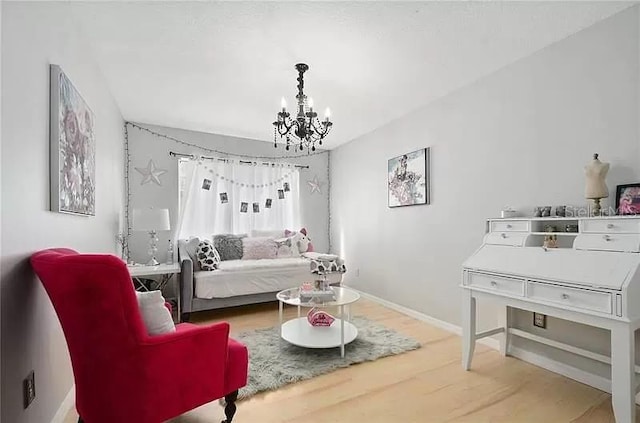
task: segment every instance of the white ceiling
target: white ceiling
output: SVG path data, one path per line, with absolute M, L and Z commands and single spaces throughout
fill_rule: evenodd
M 74 3 L 70 7 L 95 51 L 96 59 L 126 120 L 266 140 L 273 140 L 273 121 L 283 95 L 292 106 L 296 92 L 295 62 L 306 62 L 311 66 L 305 77 L 305 93 L 313 98 L 318 112 L 330 105 L 335 128 L 325 144 L 328 149 L 351 140 L 535 51 L 580 30 L 629 6 L 628 2 L 353 2 L 228 2 Z

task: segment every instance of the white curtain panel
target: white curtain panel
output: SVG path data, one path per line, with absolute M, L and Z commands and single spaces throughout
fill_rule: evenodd
M 178 225 L 179 237 L 197 236 L 211 239 L 213 234 L 250 234 L 252 229 L 288 229 L 295 230 L 300 227 L 300 203 L 299 170 L 293 166 L 283 165 L 242 164 L 237 161 L 222 162 L 193 160 L 180 162 L 180 180 L 183 187 L 180 204 L 180 212 Z M 284 190 L 285 182 L 289 187 L 289 191 L 284 192 L 284 199 L 279 199 L 278 190 Z M 225 193 L 229 202 L 223 203 L 220 194 Z M 246 212 L 241 211 L 241 203 L 248 203 Z M 267 199 L 271 199 L 271 208 L 266 207 Z M 258 205 L 259 211 L 254 212 L 254 202 Z

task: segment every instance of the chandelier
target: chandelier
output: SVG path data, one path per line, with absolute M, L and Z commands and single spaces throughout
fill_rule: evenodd
M 299 63 L 294 66 L 298 72 L 298 94 L 296 95 L 297 103 L 297 114 L 295 118 L 291 118 L 287 108 L 286 99 L 282 98 L 281 105 L 282 109 L 277 115 L 277 120 L 273 122 L 274 128 L 274 148 L 278 146 L 277 139 L 279 134 L 280 140 L 285 139 L 285 147 L 288 151 L 293 144 L 294 150 L 302 151 L 305 147 L 310 151 L 316 151 L 316 143 L 322 146 L 322 141 L 329 132 L 333 124 L 330 120 L 330 108 L 325 109 L 324 121 L 320 121 L 317 114 L 313 108 L 313 99 L 307 97 L 304 93 L 304 72 L 308 70 L 309 66 L 303 63 Z

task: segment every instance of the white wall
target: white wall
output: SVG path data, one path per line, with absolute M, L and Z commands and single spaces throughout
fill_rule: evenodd
M 345 276 L 346 283 L 364 291 L 454 324 L 460 324 L 460 290 L 461 264 L 482 242 L 486 218 L 499 216 L 502 206 L 511 205 L 530 215 L 534 205 L 585 205 L 583 168 L 595 151 L 611 165 L 608 181 L 611 203 L 615 198 L 615 185 L 640 181 L 638 128 L 639 102 L 638 8 L 634 7 L 531 55 L 333 151 L 331 164 L 332 190 L 332 236 L 334 249 L 344 256 L 350 270 Z M 387 159 L 428 145 L 432 151 L 432 204 L 391 209 L 387 207 Z M 556 323 L 551 319 L 546 334 L 554 337 L 591 340 L 595 349 L 607 349 L 603 336 L 571 324 Z M 480 317 L 483 328 L 495 323 L 495 309 L 481 306 Z M 516 321 L 522 326 L 530 327 L 530 315 L 521 313 Z
M 174 157 L 169 156 L 169 151 L 190 154 L 221 157 L 221 155 L 210 153 L 169 140 L 129 126 L 129 149 L 131 161 L 130 172 L 130 192 L 131 196 L 130 209 L 146 207 L 168 208 L 170 212 L 171 226 L 175 229 L 178 213 L 178 160 Z M 328 251 L 329 242 L 328 201 L 328 153 L 309 155 L 305 153 L 294 153 L 293 156 L 303 154 L 299 157 L 282 160 L 283 162 L 308 165 L 310 169 L 301 169 L 300 174 L 300 190 L 301 222 L 308 230 L 316 251 Z M 289 155 L 280 144 L 276 150 L 272 143 L 235 137 L 148 125 L 140 125 L 156 132 L 199 146 L 237 154 L 273 157 Z M 147 253 L 148 237 L 147 233 L 133 232 L 130 240 L 131 258 L 138 262 L 145 262 L 149 259 Z M 139 167 L 146 167 L 151 158 L 157 167 L 169 171 L 160 177 L 162 187 L 152 183 L 141 185 L 142 177 L 134 168 Z M 159 232 L 158 237 L 158 261 L 165 261 L 170 232 Z M 311 194 L 307 181 L 313 178 L 316 174 L 323 183 L 322 194 Z
M 44 248 L 60 246 L 73 248 L 83 252 L 116 252 L 115 235 L 118 231 L 121 212 L 123 187 L 123 119 L 97 66 L 92 62 L 90 53 L 70 16 L 67 3 L 11 3 L 3 2 L 2 29 L 2 188 L 1 298 L 2 421 L 9 423 L 39 423 L 50 422 L 73 383 L 68 352 L 58 321 L 45 292 L 29 266 L 28 259 L 33 252 Z M 49 67 L 50 63 L 59 64 L 96 114 L 96 217 L 85 217 L 49 212 Z M 31 369 L 35 369 L 36 399 L 27 410 L 23 410 L 22 380 Z

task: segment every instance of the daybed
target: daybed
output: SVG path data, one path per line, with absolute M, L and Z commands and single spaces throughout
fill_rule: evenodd
M 181 269 L 180 279 L 181 293 L 181 321 L 188 321 L 192 312 L 230 307 L 265 302 L 275 301 L 277 292 L 286 289 L 299 286 L 303 283 L 318 279 L 318 275 L 312 274 L 310 268 L 311 262 L 309 258 L 299 256 L 283 258 L 263 259 L 247 259 L 225 260 L 220 261 L 217 269 L 212 271 L 198 270 L 193 255 L 188 253 L 187 240 L 179 240 L 178 247 L 178 256 Z M 336 272 L 326 274 L 327 281 L 333 285 L 342 283 L 342 273 Z

